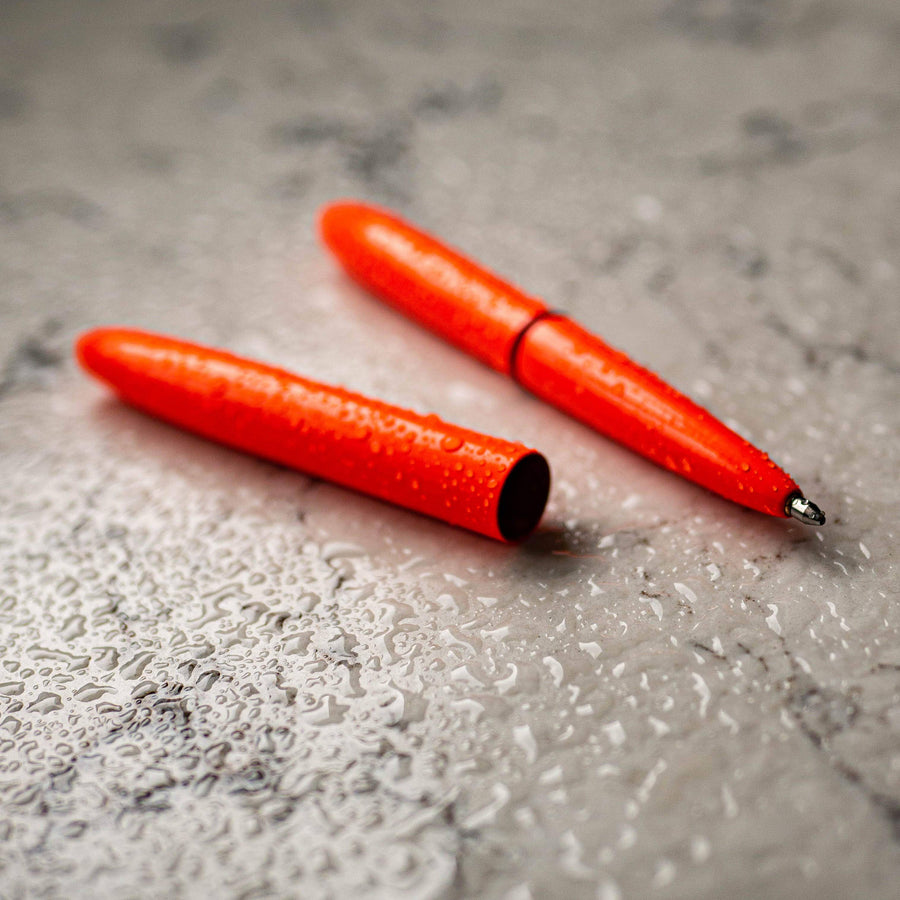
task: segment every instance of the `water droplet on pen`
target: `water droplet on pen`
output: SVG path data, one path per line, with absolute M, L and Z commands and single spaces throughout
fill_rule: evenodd
M 463 441 L 457 436 L 448 434 L 443 437 L 440 443 L 441 449 L 447 452 L 454 452 L 460 449 L 463 445 Z

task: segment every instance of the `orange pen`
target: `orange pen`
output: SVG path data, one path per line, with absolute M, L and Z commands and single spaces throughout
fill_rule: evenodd
M 499 540 L 518 541 L 530 534 L 542 515 L 549 491 L 550 473 L 544 456 L 521 445 L 442 422 L 437 416 L 418 414 L 222 351 L 155 334 L 121 328 L 103 328 L 82 335 L 75 349 L 81 366 L 113 388 L 128 404 L 197 434 Z
M 350 201 L 332 204 L 321 211 L 320 230 L 325 242 L 353 278 L 401 311 L 500 372 L 507 374 L 533 393 L 663 467 L 742 505 L 775 516 L 790 516 L 810 525 L 823 525 L 826 517 L 816 505 L 804 498 L 797 484 L 764 453 L 758 450 L 694 402 L 574 322 L 450 248 L 385 210 Z

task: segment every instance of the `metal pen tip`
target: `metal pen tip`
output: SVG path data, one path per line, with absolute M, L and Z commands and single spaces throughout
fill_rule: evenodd
M 825 524 L 826 518 L 824 514 L 816 505 L 799 494 L 793 494 L 787 499 L 785 510 L 788 515 L 807 525 L 820 526 Z

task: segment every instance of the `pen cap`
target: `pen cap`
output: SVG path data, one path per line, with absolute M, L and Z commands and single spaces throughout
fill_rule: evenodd
M 371 206 L 347 201 L 326 206 L 320 216 L 320 229 L 323 240 L 354 279 L 394 307 L 495 369 L 508 374 L 516 342 L 523 330 L 547 308 L 541 301 L 525 294 L 438 241 L 387 212 Z
M 502 541 L 518 541 L 528 536 L 542 516 L 549 490 L 549 468 L 543 456 L 525 446 L 446 423 L 433 415 L 422 415 L 227 353 L 159 335 L 124 329 L 99 329 L 82 336 L 76 347 L 81 366 L 111 386 L 128 404 L 208 438 Z

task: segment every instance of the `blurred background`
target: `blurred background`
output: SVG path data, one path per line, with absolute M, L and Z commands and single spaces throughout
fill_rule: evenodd
M 227 343 L 277 318 L 280 341 L 340 341 L 342 323 L 315 320 L 307 305 L 309 285 L 330 271 L 315 240 L 315 215 L 321 203 L 345 194 L 387 204 L 480 257 L 522 285 L 577 315 L 640 358 L 673 374 L 729 365 L 750 377 L 799 345 L 827 364 L 850 348 L 898 365 L 897 243 L 898 25 L 896 3 L 822 0 L 672 0 L 668 2 L 325 2 L 9 2 L 0 9 L 0 115 L 2 124 L 3 354 L 51 318 L 68 334 L 77 323 L 111 318 Z M 738 339 L 749 328 L 761 330 L 769 353 Z

